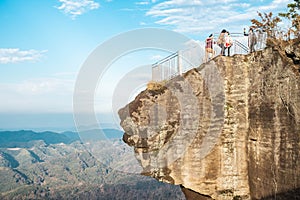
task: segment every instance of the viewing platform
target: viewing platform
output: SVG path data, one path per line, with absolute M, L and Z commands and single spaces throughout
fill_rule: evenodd
M 219 34 L 214 34 L 212 46 L 213 48 L 213 53 L 208 54 L 206 51 L 205 46 L 206 45 L 205 41 L 200 42 L 183 50 L 179 50 L 176 52 L 164 58 L 157 62 L 152 65 L 152 81 L 158 81 L 168 80 L 187 71 L 191 69 L 199 66 L 203 63 L 207 62 L 217 56 L 220 55 L 221 49 L 218 45 L 217 41 Z M 242 33 L 230 33 L 233 43 L 230 49 L 230 56 L 237 54 L 249 54 L 248 40 L 248 36 L 246 36 Z M 266 40 L 267 36 L 266 33 L 257 33 L 257 42 L 255 46 L 255 51 L 260 50 L 266 48 Z M 225 51 L 227 52 L 227 48 Z

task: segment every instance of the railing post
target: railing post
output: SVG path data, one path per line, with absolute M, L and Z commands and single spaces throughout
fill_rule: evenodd
M 160 70 L 160 80 L 159 81 L 163 80 L 164 78 L 164 70 L 162 64 L 159 64 Z
M 182 73 L 182 60 L 180 50 L 177 52 L 177 60 L 178 58 L 177 63 L 178 67 L 177 65 L 178 74 L 181 75 Z
M 155 65 L 153 66 L 152 64 L 152 81 L 155 81 L 156 77 L 155 76 L 155 70 L 156 66 Z
M 237 49 L 236 40 L 234 40 L 234 54 L 237 54 Z

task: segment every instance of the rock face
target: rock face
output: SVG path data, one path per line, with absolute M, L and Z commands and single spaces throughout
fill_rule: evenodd
M 275 199 L 300 199 L 300 92 L 299 53 L 300 45 L 297 40 L 293 45 L 282 47 L 271 47 L 264 50 L 247 55 L 236 55 L 232 57 L 217 57 L 213 60 L 167 82 L 154 87 L 150 87 L 138 95 L 135 100 L 119 111 L 122 126 L 125 132 L 123 139 L 128 145 L 133 146 L 138 160 L 143 168 L 143 174 L 165 182 L 181 185 L 189 199 Z

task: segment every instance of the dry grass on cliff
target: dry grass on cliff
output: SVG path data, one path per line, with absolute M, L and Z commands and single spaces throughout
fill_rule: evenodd
M 147 90 L 152 91 L 160 91 L 165 89 L 165 86 L 166 82 L 164 81 L 159 82 L 151 81 L 147 84 Z

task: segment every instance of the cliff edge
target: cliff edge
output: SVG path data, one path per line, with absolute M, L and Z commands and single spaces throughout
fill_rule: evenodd
M 143 168 L 143 174 L 165 182 L 181 185 L 187 199 L 236 199 L 300 199 L 300 73 L 300 40 L 294 40 L 292 44 L 274 45 L 263 50 L 246 55 L 235 55 L 231 57 L 219 56 L 212 60 L 164 83 L 152 83 L 130 103 L 119 111 L 122 126 L 125 132 L 123 138 L 127 144 L 134 147 L 136 157 Z

